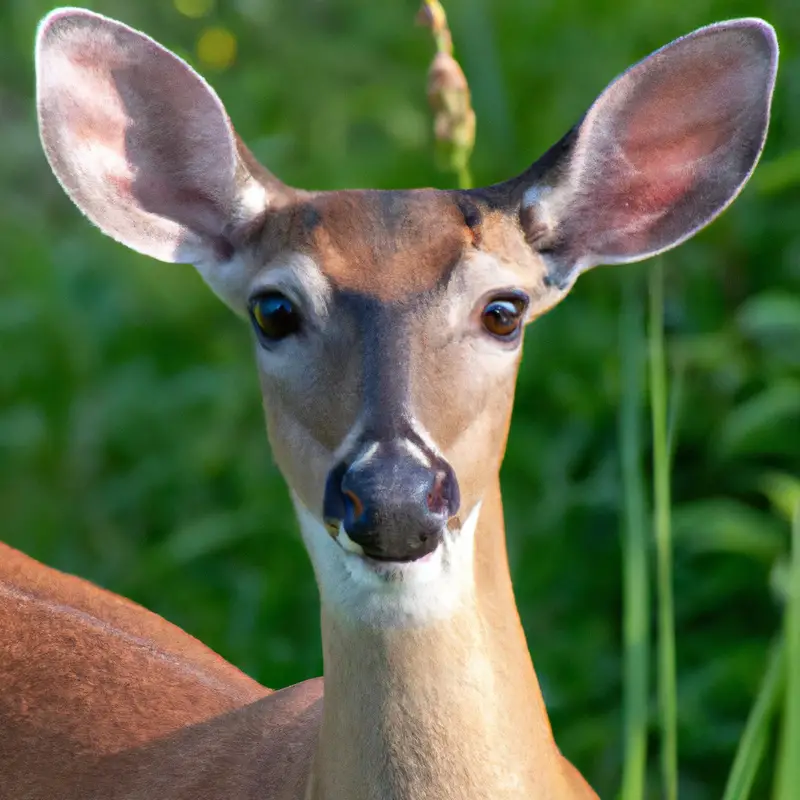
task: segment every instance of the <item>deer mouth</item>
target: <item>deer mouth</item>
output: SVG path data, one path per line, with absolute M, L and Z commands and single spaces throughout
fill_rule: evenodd
M 433 560 L 437 551 L 441 548 L 444 536 L 444 529 L 426 537 L 421 546 L 401 552 L 386 551 L 378 547 L 372 547 L 366 548 L 351 538 L 348 534 L 343 523 L 339 523 L 335 532 L 331 530 L 331 536 L 345 553 L 375 567 L 379 571 L 384 567 L 390 567 L 394 565 L 409 565 L 426 563 Z

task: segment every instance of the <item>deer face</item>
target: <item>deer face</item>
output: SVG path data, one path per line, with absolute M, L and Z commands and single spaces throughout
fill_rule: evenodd
M 348 192 L 325 195 L 293 206 L 279 235 L 264 231 L 246 301 L 253 324 L 270 438 L 277 460 L 302 506 L 325 521 L 344 546 L 384 561 L 411 561 L 434 552 L 448 524 L 454 526 L 474 508 L 501 462 L 525 323 L 541 307 L 544 265 L 526 245 L 520 229 L 466 194 L 431 191 L 412 192 Z M 489 227 L 504 248 L 496 253 L 483 239 Z
M 217 95 L 187 64 L 142 34 L 96 14 L 72 9 L 52 13 L 41 26 L 37 44 L 38 106 L 41 135 L 52 168 L 71 198 L 100 229 L 136 250 L 162 260 L 194 263 L 217 294 L 252 325 L 270 441 L 293 496 L 325 603 L 383 625 L 451 611 L 474 587 L 474 538 L 482 497 L 496 481 L 508 430 L 524 325 L 564 297 L 582 271 L 594 266 L 639 260 L 671 248 L 707 224 L 734 199 L 755 167 L 766 135 L 778 51 L 771 27 L 757 20 L 741 20 L 704 28 L 661 49 L 617 78 L 598 98 L 578 125 L 524 174 L 505 183 L 469 192 L 435 191 L 308 193 L 288 188 L 258 165 L 236 135 Z

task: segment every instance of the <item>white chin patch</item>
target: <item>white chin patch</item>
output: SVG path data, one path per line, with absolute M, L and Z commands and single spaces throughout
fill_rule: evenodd
M 480 510 L 480 502 L 472 509 L 461 528 L 454 531 L 446 528 L 440 544 L 433 552 L 417 560 L 408 562 L 384 562 L 364 557 L 362 548 L 352 540 L 341 526 L 335 539 L 324 525 L 297 498 L 293 497 L 302 535 L 315 569 L 322 602 L 328 611 L 350 620 L 377 627 L 404 627 L 425 625 L 451 616 L 474 596 L 474 541 Z
M 345 551 L 353 553 L 360 556 L 364 556 L 364 551 L 362 546 L 352 540 L 346 532 L 342 523 L 340 523 L 338 533 L 336 537 L 336 541 Z

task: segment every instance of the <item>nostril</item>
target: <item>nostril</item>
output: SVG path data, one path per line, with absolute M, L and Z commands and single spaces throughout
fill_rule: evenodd
M 430 513 L 450 519 L 458 512 L 460 504 L 460 495 L 457 480 L 451 468 L 444 464 L 444 468 L 436 470 L 426 498 L 426 504 Z
M 338 533 L 339 525 L 345 518 L 347 507 L 346 499 L 342 490 L 342 481 L 348 469 L 347 463 L 341 462 L 332 469 L 328 475 L 325 486 L 323 502 L 323 516 L 332 533 Z
M 433 482 L 426 499 L 428 508 L 432 513 L 439 514 L 444 514 L 449 512 L 449 504 L 446 490 L 447 474 L 443 471 L 438 471 L 435 476 Z
M 350 489 L 343 489 L 342 493 L 344 497 L 344 501 L 346 514 L 346 518 L 354 522 L 360 519 L 364 512 L 364 507 L 359 497 Z

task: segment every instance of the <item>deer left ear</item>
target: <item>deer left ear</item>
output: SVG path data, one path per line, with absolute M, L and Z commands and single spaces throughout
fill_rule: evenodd
M 520 220 L 528 242 L 544 256 L 552 283 L 565 290 L 582 272 L 596 265 L 639 261 L 678 245 L 711 221 L 733 201 L 749 178 L 765 143 L 778 59 L 778 46 L 773 27 L 758 19 L 743 19 L 711 25 L 670 43 L 620 75 L 598 98 L 578 126 L 521 177 L 507 184 L 519 203 Z
M 163 261 L 195 264 L 212 289 L 240 314 L 246 275 L 231 262 L 237 243 L 233 234 L 292 197 L 292 191 L 258 165 L 238 138 L 217 94 L 188 64 L 144 34 L 114 20 L 83 9 L 63 8 L 49 13 L 39 26 L 36 43 L 37 109 L 42 144 L 54 174 L 77 207 L 106 234 L 138 252 Z

